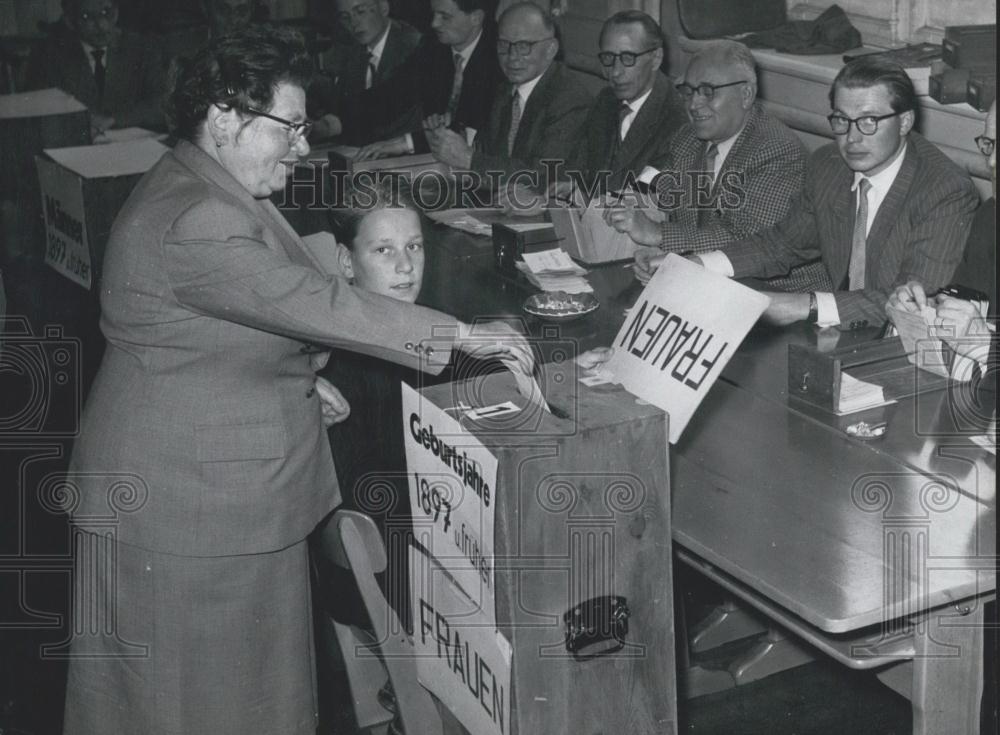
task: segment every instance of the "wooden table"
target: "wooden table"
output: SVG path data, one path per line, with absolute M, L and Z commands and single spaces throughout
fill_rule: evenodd
M 865 443 L 843 433 L 843 421 L 787 398 L 787 349 L 789 344 L 816 342 L 816 330 L 802 325 L 783 330 L 759 328 L 752 332 L 675 447 L 673 467 L 674 536 L 678 556 L 807 643 L 851 667 L 875 669 L 888 685 L 912 698 L 914 733 L 974 732 L 978 727 L 983 658 L 983 603 L 995 593 L 995 456 L 971 442 L 949 391 L 931 392 L 879 410 L 889 425 L 884 439 Z M 479 316 L 519 316 L 520 303 L 535 290 L 524 279 L 508 279 L 493 270 L 490 242 L 434 228 L 423 300 L 467 319 Z M 594 270 L 589 278 L 603 306 L 594 315 L 558 328 L 559 337 L 576 339 L 581 349 L 610 343 L 639 290 L 630 272 L 618 265 Z M 544 325 L 527 317 L 526 326 L 538 337 Z
M 673 528 L 676 557 L 717 582 L 798 639 L 852 668 L 875 669 L 886 684 L 912 699 L 914 733 L 970 733 L 977 730 L 983 681 L 983 604 L 994 596 L 996 556 L 995 456 L 973 443 L 948 391 L 936 391 L 878 410 L 888 426 L 884 439 L 865 443 L 843 433 L 844 420 L 787 398 L 787 345 L 832 339 L 802 324 L 784 330 L 757 328 L 748 337 L 675 446 L 672 464 Z M 602 305 L 593 315 L 558 327 L 543 324 L 521 312 L 522 302 L 536 290 L 522 277 L 508 278 L 494 269 L 490 241 L 432 225 L 427 230 L 427 262 L 421 301 L 468 321 L 477 318 L 522 318 L 532 336 L 574 340 L 581 350 L 610 343 L 641 289 L 628 269 L 615 265 L 593 270 L 589 278 Z M 546 340 L 540 340 L 539 350 L 544 358 Z

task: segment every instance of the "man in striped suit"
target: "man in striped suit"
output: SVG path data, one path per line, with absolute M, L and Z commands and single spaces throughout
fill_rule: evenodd
M 731 276 L 768 278 L 788 273 L 793 267 L 820 257 L 836 290 L 799 294 L 772 292 L 765 318 L 778 325 L 808 320 L 822 327 L 860 328 L 885 322 L 884 304 L 893 288 L 917 279 L 933 290 L 947 283 L 959 262 L 979 198 L 969 177 L 933 145 L 912 130 L 916 113 L 916 93 L 902 66 L 866 55 L 847 64 L 836 77 L 830 90 L 831 114 L 828 118 L 837 141 L 816 151 L 808 162 L 803 190 L 792 204 L 789 214 L 772 228 L 718 250 L 691 257 L 708 268 Z

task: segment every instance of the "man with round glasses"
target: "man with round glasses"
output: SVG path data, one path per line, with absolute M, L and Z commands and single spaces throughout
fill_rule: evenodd
M 620 189 L 627 180 L 637 178 L 647 165 L 666 157 L 668 137 L 685 121 L 682 106 L 667 77 L 660 70 L 664 57 L 666 42 L 662 29 L 650 16 L 636 9 L 616 12 L 604 22 L 600 36 L 600 51 L 598 55 L 608 86 L 600 92 L 585 121 L 579 143 L 567 165 L 568 172 L 579 172 L 581 181 L 591 196 Z
M 26 89 L 57 87 L 72 95 L 89 108 L 92 132 L 96 136 L 111 128 L 138 126 L 156 129 L 163 129 L 162 98 L 166 85 L 166 59 L 161 45 L 150 38 L 118 28 L 118 0 L 63 0 L 63 27 L 53 33 L 37 50 L 28 63 L 26 73 Z
M 959 262 L 979 197 L 968 175 L 915 131 L 916 97 L 912 82 L 899 64 L 865 55 L 844 65 L 830 88 L 830 123 L 836 142 L 818 149 L 807 163 L 804 187 L 787 216 L 772 228 L 717 251 L 692 256 L 711 269 L 731 276 L 766 278 L 787 274 L 792 268 L 820 257 L 835 290 L 796 294 L 773 292 L 764 318 L 778 325 L 807 320 L 821 327 L 836 326 L 849 329 L 876 326 L 885 322 L 884 305 L 892 289 L 910 280 L 918 280 L 934 291 L 947 283 Z
M 444 128 L 428 132 L 428 142 L 436 158 L 460 170 L 473 170 L 485 177 L 492 172 L 507 181 L 519 171 L 529 172 L 523 183 L 535 187 L 544 187 L 543 160 L 565 160 L 575 144 L 577 133 L 587 114 L 592 98 L 576 75 L 554 59 L 560 47 L 552 15 L 532 2 L 520 2 L 508 7 L 500 17 L 497 40 L 497 55 L 501 69 L 508 83 L 500 86 L 494 100 L 486 128 L 477 135 L 473 147 L 455 132 Z
M 643 246 L 636 253 L 636 276 L 645 283 L 668 252 L 708 252 L 773 226 L 787 214 L 793 197 L 802 189 L 806 152 L 799 138 L 777 119 L 770 116 L 757 98 L 757 77 L 753 53 L 741 42 L 725 40 L 707 43 L 690 58 L 683 82 L 676 86 L 685 102 L 688 121 L 671 139 L 667 158 L 655 163 L 657 200 L 664 211 L 662 221 L 655 221 L 638 208 L 610 207 L 604 216 L 608 224 Z M 782 291 L 830 290 L 830 282 L 823 265 L 817 262 L 796 266 L 789 275 L 769 280 L 768 288 Z

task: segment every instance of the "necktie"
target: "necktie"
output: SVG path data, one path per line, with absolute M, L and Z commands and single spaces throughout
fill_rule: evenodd
M 94 60 L 94 77 L 99 99 L 99 107 L 103 102 L 103 98 L 105 86 L 106 72 L 106 68 L 104 62 L 105 49 L 95 48 L 90 52 Z
M 625 126 L 626 118 L 631 114 L 632 110 L 628 102 L 622 101 L 619 110 L 618 139 L 619 143 L 624 141 L 628 131 Z
M 366 66 L 365 89 L 371 89 L 376 79 L 378 58 L 369 51 L 366 51 Z
M 508 155 L 512 155 L 515 140 L 522 115 L 522 106 L 519 91 L 515 90 L 513 96 L 511 114 L 510 126 L 507 143 Z
M 447 111 L 453 123 L 457 108 L 461 92 L 463 73 L 463 58 L 460 53 L 455 53 L 453 57 L 454 65 L 454 73 L 453 84 L 448 103 Z
M 848 273 L 848 290 L 859 290 L 864 288 L 865 282 L 866 241 L 867 234 L 868 204 L 867 195 L 871 185 L 867 178 L 861 178 L 858 187 L 858 204 L 854 226 Z
M 709 143 L 705 153 L 705 161 L 704 170 L 708 175 L 708 179 L 711 186 L 714 187 L 715 177 L 715 165 L 718 155 L 718 146 L 714 143 Z

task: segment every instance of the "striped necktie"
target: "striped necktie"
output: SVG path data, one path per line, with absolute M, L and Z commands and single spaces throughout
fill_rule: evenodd
M 508 134 L 507 147 L 508 155 L 512 155 L 514 145 L 522 115 L 522 108 L 521 97 L 519 91 L 515 90 L 513 95 L 511 112 L 510 127 Z
M 462 55 L 458 53 L 453 54 L 454 70 L 453 84 L 448 103 L 447 111 L 453 123 L 458 105 L 461 92 L 463 78 L 464 62 Z
M 848 290 L 859 290 L 865 288 L 866 246 L 868 211 L 868 192 L 871 186 L 870 181 L 866 178 L 861 178 L 858 185 L 858 203 L 852 238 L 852 243 L 848 273 Z

